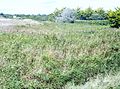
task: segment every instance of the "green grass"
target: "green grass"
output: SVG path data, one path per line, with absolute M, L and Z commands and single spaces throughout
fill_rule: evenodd
M 94 25 L 92 24 L 99 25 L 109 25 L 109 21 L 107 20 L 77 20 L 76 23 L 85 24 L 89 24 Z
M 112 71 L 114 75 L 114 72 L 118 72 L 120 68 L 120 29 L 111 29 L 107 26 L 90 25 L 78 24 L 79 23 L 71 24 L 60 24 L 44 22 L 44 23 L 40 25 L 27 26 L 17 26 L 13 28 L 14 31 L 11 30 L 10 32 L 4 32 L 4 31 L 0 33 L 0 88 L 3 89 L 20 89 L 24 88 L 29 89 L 59 89 L 64 88 L 67 83 L 71 83 L 75 85 L 76 86 L 83 84 L 85 84 L 88 80 L 89 82 L 89 78 L 97 76 L 99 74 L 105 75 L 110 73 Z
M 74 84 L 70 84 L 68 83 L 65 88 L 66 89 L 120 89 L 120 79 L 119 75 L 120 77 L 120 72 L 116 73 L 115 72 L 113 76 L 113 74 L 108 74 L 105 76 L 99 75 L 94 79 L 89 79 L 91 80 L 87 82 L 83 85 L 79 85 L 75 86 Z

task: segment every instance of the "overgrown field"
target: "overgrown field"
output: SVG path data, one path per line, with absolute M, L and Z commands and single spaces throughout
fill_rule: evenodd
M 5 28 L 0 28 L 0 89 L 65 89 L 66 84 L 74 84 L 74 86 L 78 86 L 82 84 L 84 85 L 91 78 L 93 78 L 99 75 L 103 75 L 104 76 L 110 73 L 114 75 L 116 73 L 120 71 L 120 29 L 112 29 L 107 26 L 95 25 L 90 25 L 88 24 L 86 25 L 78 23 L 70 24 L 60 24 L 48 22 L 45 22 L 39 25 L 25 25 L 13 27 Z M 119 89 L 120 84 L 119 83 L 114 86 L 110 85 L 105 89 Z

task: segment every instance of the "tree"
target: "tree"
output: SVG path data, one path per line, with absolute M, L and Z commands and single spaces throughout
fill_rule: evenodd
M 81 13 L 80 14 L 81 10 L 82 9 L 78 8 L 75 10 L 76 14 L 75 12 L 76 19 L 80 19 Z
M 76 18 L 76 19 L 81 20 L 86 20 L 86 15 L 85 11 L 80 9 L 81 8 L 78 8 L 75 10 L 76 14 L 75 12 L 76 16 L 75 14 Z
M 59 9 L 56 8 L 54 12 L 53 13 L 55 17 L 60 15 L 62 12 L 64 8 L 59 10 Z
M 116 8 L 116 10 L 115 11 L 111 11 L 111 9 L 108 13 L 108 17 L 109 21 L 111 27 L 115 28 L 119 28 L 120 26 L 120 8 Z
M 48 15 L 48 20 L 51 21 L 55 21 L 55 20 L 58 15 L 59 17 L 62 12 L 64 8 L 59 10 L 59 9 L 56 8 L 54 12 Z
M 89 17 L 94 13 L 94 9 L 93 11 L 91 7 L 90 7 L 85 10 L 85 14 L 86 20 L 89 20 Z
M 67 22 L 74 23 L 75 19 L 75 11 L 71 9 L 67 8 L 65 8 L 60 15 L 56 17 L 56 22 Z
M 95 10 L 95 13 L 99 15 L 101 18 L 102 16 L 101 20 L 107 19 L 107 14 L 104 10 L 103 8 L 99 8 Z
M 53 13 L 52 13 L 48 15 L 48 20 L 50 21 L 54 21 L 55 17 Z

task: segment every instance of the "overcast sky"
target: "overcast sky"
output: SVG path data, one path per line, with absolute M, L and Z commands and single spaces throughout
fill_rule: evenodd
M 48 14 L 54 11 L 56 7 L 57 8 L 60 9 L 64 7 L 73 8 L 81 7 L 79 8 L 84 9 L 88 7 L 93 7 L 91 8 L 95 9 L 99 7 L 103 7 L 106 10 L 113 9 L 118 6 L 120 6 L 120 0 L 0 0 L 0 14 L 1 12 L 3 13 L 18 14 Z

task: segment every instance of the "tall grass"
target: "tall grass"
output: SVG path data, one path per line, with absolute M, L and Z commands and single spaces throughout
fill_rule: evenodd
M 3 89 L 19 89 L 23 88 L 30 89 L 28 88 L 35 89 L 59 89 L 64 88 L 66 84 L 71 83 L 75 85 L 75 86 L 79 85 L 84 84 L 92 77 L 92 78 L 100 74 L 104 75 L 107 74 L 112 71 L 113 72 L 118 72 L 120 68 L 120 31 L 118 30 L 103 30 L 109 27 L 103 26 L 91 25 L 69 24 L 44 23 L 43 25 L 26 27 L 21 26 L 23 27 L 18 26 L 14 28 L 14 32 L 4 32 L 4 31 L 0 33 L 0 88 Z

